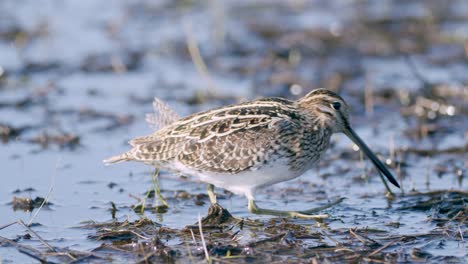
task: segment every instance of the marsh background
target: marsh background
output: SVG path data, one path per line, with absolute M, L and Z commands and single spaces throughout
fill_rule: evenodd
M 204 262 L 206 257 L 198 228 L 189 227 L 208 212 L 209 202 L 203 185 L 163 172 L 160 181 L 162 193 L 171 207 L 161 211 L 160 201 L 148 199 L 144 213 L 137 209 L 153 186 L 151 169 L 142 164 L 128 163 L 105 168 L 100 160 L 126 150 L 129 138 L 150 133 L 152 129 L 145 121 L 145 113 L 152 113 L 152 99 L 158 96 L 182 116 L 223 105 L 266 96 L 278 96 L 295 99 L 314 88 L 323 87 L 339 92 L 351 106 L 352 122 L 359 135 L 387 162 L 404 187 L 395 191 L 395 199 L 386 199 L 384 188 L 370 163 L 364 160 L 345 136 L 334 135 L 332 146 L 318 166 L 298 179 L 265 189 L 258 194 L 259 205 L 271 208 L 285 207 L 299 209 L 318 205 L 339 196 L 348 198 L 343 203 L 325 211 L 334 217 L 320 225 L 310 221 L 255 216 L 248 213 L 245 199 L 219 190 L 220 203 L 236 217 L 254 219 L 258 225 L 220 224 L 205 228 L 203 233 L 211 260 L 220 262 L 313 261 L 368 262 L 467 261 L 467 186 L 466 182 L 468 113 L 468 1 L 240 1 L 92 1 L 24 1 L 2 0 L 0 4 L 0 218 L 0 263 L 34 263 L 40 260 L 59 262 Z M 4 226 L 20 219 L 31 226 L 29 230 L 20 224 Z M 38 212 L 44 198 L 47 202 Z

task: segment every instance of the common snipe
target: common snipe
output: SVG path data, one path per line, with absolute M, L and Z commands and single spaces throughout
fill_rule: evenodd
M 107 164 L 135 160 L 163 169 L 197 177 L 200 181 L 208 183 L 208 192 L 212 203 L 217 203 L 213 190 L 213 185 L 247 197 L 249 212 L 260 214 L 309 218 L 320 218 L 324 215 L 314 215 L 315 209 L 300 211 L 283 211 L 259 208 L 254 201 L 254 192 L 259 188 L 296 178 L 314 166 L 329 146 L 330 138 L 333 133 L 343 132 L 367 155 L 376 167 L 390 182 L 399 187 L 398 183 L 386 167 L 356 134 L 349 125 L 348 105 L 340 96 L 326 89 L 317 89 L 296 101 L 277 98 L 265 98 L 197 113 L 177 121 L 149 135 L 135 138 L 130 141 L 132 149 L 120 155 L 112 157 L 104 161 Z M 335 202 L 321 208 L 322 209 L 337 203 Z

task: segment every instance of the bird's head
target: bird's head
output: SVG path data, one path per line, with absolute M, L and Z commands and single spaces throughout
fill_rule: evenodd
M 349 127 L 349 121 L 348 106 L 344 99 L 332 91 L 325 89 L 317 89 L 308 93 L 297 101 L 299 106 L 314 119 L 319 125 L 331 128 L 334 133 L 339 132 L 344 132 L 347 127 Z
M 377 157 L 364 142 L 354 131 L 351 127 L 349 121 L 348 106 L 342 97 L 331 91 L 326 89 L 317 89 L 308 93 L 297 101 L 298 106 L 310 117 L 314 126 L 318 126 L 323 128 L 327 127 L 335 133 L 337 132 L 341 132 L 348 136 L 363 152 L 372 162 L 381 173 L 386 176 L 389 181 L 395 186 L 400 187 L 398 183 L 386 167 Z

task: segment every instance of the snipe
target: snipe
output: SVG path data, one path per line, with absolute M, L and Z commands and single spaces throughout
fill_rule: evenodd
M 213 186 L 223 188 L 237 194 L 245 195 L 248 200 L 248 208 L 252 213 L 307 218 L 321 218 L 325 215 L 314 215 L 317 209 L 298 211 L 283 211 L 259 208 L 254 201 L 254 192 L 259 188 L 296 178 L 314 166 L 329 146 L 330 138 L 333 133 L 343 132 L 367 155 L 376 167 L 390 182 L 399 187 L 398 183 L 386 167 L 357 135 L 349 125 L 348 104 L 339 96 L 327 89 L 317 89 L 296 101 L 277 98 L 267 98 L 219 108 L 195 114 L 179 120 L 147 136 L 135 138 L 129 142 L 133 149 L 120 155 L 112 157 L 104 161 L 107 164 L 136 160 L 166 170 L 197 177 L 200 181 L 208 183 L 208 192 L 212 203 L 216 203 L 216 197 L 213 191 Z M 323 209 L 339 202 L 339 200 L 318 209 Z

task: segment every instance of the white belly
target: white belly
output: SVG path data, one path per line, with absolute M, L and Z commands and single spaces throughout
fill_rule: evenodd
M 249 198 L 252 198 L 253 193 L 256 189 L 277 183 L 293 179 L 303 174 L 307 169 L 300 171 L 291 171 L 289 167 L 286 159 L 280 159 L 271 164 L 262 166 L 255 170 L 250 170 L 242 172 L 236 174 L 222 173 L 200 172 L 187 167 L 180 163 L 174 164 L 170 164 L 172 168 L 186 175 L 197 177 L 200 181 L 212 184 L 217 187 L 225 189 L 237 194 L 245 195 Z

